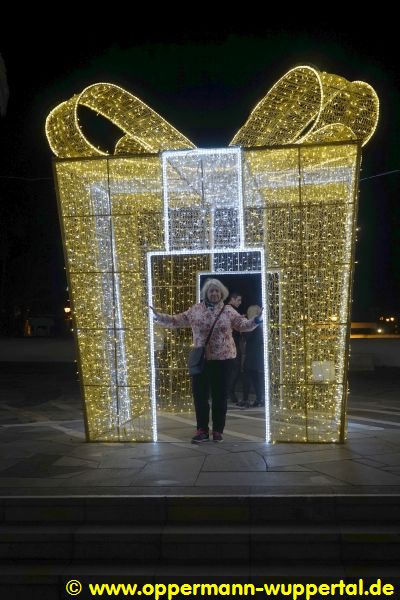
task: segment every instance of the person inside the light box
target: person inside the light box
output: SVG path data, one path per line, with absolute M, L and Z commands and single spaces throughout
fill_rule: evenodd
M 203 347 L 215 321 L 215 325 L 206 348 L 206 358 L 204 370 L 200 374 L 192 376 L 192 388 L 197 424 L 197 430 L 192 438 L 192 443 L 201 443 L 210 440 L 209 426 L 210 410 L 209 398 L 211 393 L 212 439 L 216 442 L 222 442 L 227 409 L 227 389 L 231 367 L 231 362 L 235 360 L 236 354 L 236 347 L 233 337 L 233 331 L 245 332 L 254 330 L 261 321 L 261 314 L 249 319 L 241 315 L 230 305 L 224 305 L 224 301 L 229 295 L 228 289 L 217 279 L 210 278 L 206 280 L 201 291 L 201 302 L 194 305 L 184 312 L 176 315 L 163 314 L 150 307 L 157 322 L 165 327 L 177 328 L 184 327 L 192 327 L 194 347 Z
M 265 402 L 264 391 L 264 352 L 263 333 L 262 328 L 258 328 L 251 332 L 244 333 L 243 336 L 245 343 L 243 370 L 243 400 L 237 405 L 246 407 L 253 406 L 255 407 L 264 406 Z M 261 308 L 257 305 L 251 305 L 247 311 L 247 317 L 250 319 L 256 315 L 261 314 Z M 255 401 L 250 404 L 249 397 L 251 386 L 253 386 L 256 396 Z
M 238 403 L 238 399 L 236 395 L 236 390 L 239 385 L 241 378 L 242 363 L 241 340 L 241 334 L 235 330 L 233 332 L 233 337 L 236 348 L 236 358 L 231 361 L 231 370 L 228 377 L 228 381 L 227 398 L 234 404 Z M 227 304 L 231 305 L 237 312 L 242 303 L 242 295 L 238 292 L 234 291 L 229 294 L 228 302 Z

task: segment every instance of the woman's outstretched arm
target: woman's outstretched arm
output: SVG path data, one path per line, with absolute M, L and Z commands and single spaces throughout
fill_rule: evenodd
M 191 308 L 185 312 L 174 315 L 170 315 L 156 311 L 153 307 L 149 305 L 149 308 L 152 310 L 154 318 L 159 324 L 165 327 L 177 328 L 184 327 L 190 327 L 191 325 L 189 316 Z
M 253 330 L 261 323 L 262 319 L 262 314 L 263 310 L 262 308 L 260 314 L 256 316 L 251 319 L 247 319 L 247 318 L 235 312 L 231 321 L 233 329 L 237 331 L 244 332 L 248 332 Z

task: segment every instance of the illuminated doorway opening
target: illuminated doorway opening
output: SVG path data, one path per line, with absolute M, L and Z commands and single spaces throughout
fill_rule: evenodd
M 265 271 L 264 250 L 255 248 L 249 249 L 244 248 L 239 250 L 225 250 L 181 252 L 148 252 L 148 290 L 149 304 L 155 307 L 158 311 L 173 314 L 182 312 L 198 301 L 201 282 L 209 276 L 218 278 L 232 288 L 246 277 L 248 287 L 254 286 L 252 298 L 259 301 L 259 305 L 267 307 L 267 293 L 268 277 Z M 162 328 L 151 321 L 150 327 L 152 408 L 156 425 L 156 439 L 163 441 L 187 441 L 195 423 L 190 379 L 187 369 L 187 358 L 192 342 L 192 333 L 189 328 L 175 329 Z M 265 396 L 265 408 L 258 415 L 246 420 L 248 426 L 253 418 L 259 421 L 259 432 L 256 436 L 248 434 L 239 428 L 236 432 L 227 427 L 227 439 L 262 441 L 269 440 L 269 410 L 267 310 L 266 309 L 262 325 L 264 334 Z

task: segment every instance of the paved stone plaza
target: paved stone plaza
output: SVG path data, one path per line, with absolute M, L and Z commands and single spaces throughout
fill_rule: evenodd
M 69 363 L 0 363 L 0 441 L 1 447 L 0 470 L 0 496 L 89 495 L 187 495 L 330 494 L 397 494 L 400 490 L 400 374 L 398 369 L 381 369 L 374 372 L 351 375 L 349 411 L 349 436 L 346 444 L 266 444 L 263 440 L 264 422 L 262 409 L 241 410 L 233 405 L 229 408 L 224 442 L 220 444 L 209 442 L 195 446 L 189 441 L 194 429 L 194 415 L 161 415 L 159 419 L 160 441 L 156 443 L 89 443 L 85 441 L 80 392 L 74 365 Z

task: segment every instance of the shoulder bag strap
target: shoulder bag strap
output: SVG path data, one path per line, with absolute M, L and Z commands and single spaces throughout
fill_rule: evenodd
M 210 330 L 205 342 L 204 346 L 206 347 L 210 339 L 214 328 L 216 324 L 216 323 L 224 310 L 226 305 L 224 305 L 221 310 L 214 322 Z

